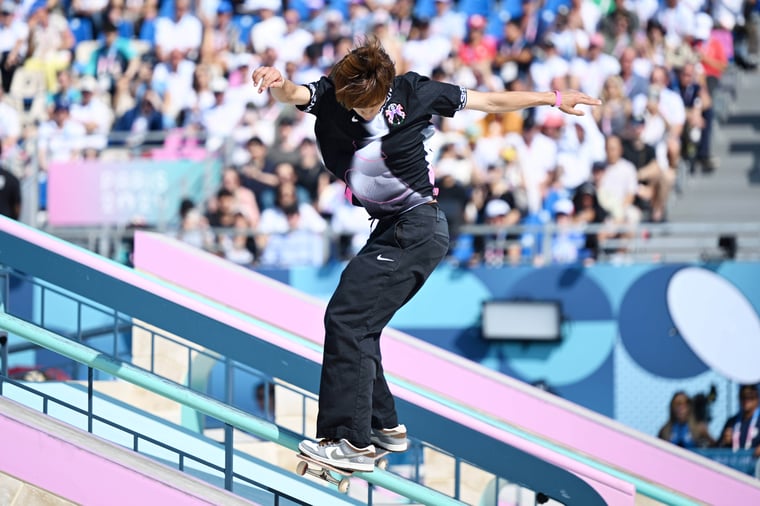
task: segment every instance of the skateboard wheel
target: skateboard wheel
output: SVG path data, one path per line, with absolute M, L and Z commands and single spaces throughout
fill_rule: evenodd
M 308 464 L 304 461 L 302 461 L 297 464 L 296 471 L 298 475 L 303 476 L 305 475 L 308 469 Z
M 384 470 L 386 470 L 388 466 L 388 460 L 384 458 L 381 458 L 377 460 L 376 465 L 379 469 Z
M 544 504 L 548 502 L 549 498 L 546 494 L 539 492 L 536 496 L 536 502 L 539 504 Z
M 338 491 L 341 493 L 347 493 L 349 489 L 350 484 L 350 480 L 348 478 L 344 478 L 339 481 L 338 486 Z

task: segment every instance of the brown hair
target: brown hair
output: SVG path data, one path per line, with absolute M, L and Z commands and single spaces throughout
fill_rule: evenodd
M 368 37 L 363 43 L 352 50 L 337 63 L 333 68 L 330 76 L 335 86 L 336 100 L 347 109 L 371 107 L 383 102 L 388 94 L 395 76 L 395 65 L 380 43 L 376 38 Z

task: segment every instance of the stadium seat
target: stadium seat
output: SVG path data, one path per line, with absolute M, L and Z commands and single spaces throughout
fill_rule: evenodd
M 94 30 L 91 19 L 86 18 L 75 17 L 69 20 L 69 26 L 77 44 L 82 43 L 80 42 L 93 40 L 94 36 Z

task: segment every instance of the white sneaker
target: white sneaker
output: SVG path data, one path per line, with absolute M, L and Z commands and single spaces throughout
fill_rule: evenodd
M 357 448 L 350 443 L 345 439 L 336 440 L 324 439 L 320 441 L 304 440 L 299 445 L 299 450 L 306 455 L 320 462 L 339 468 L 354 471 L 370 472 L 374 470 L 376 451 L 374 445 L 370 445 L 364 448 Z
M 372 429 L 371 438 L 371 442 L 378 447 L 391 452 L 402 452 L 408 450 L 408 445 L 407 432 L 406 428 L 402 423 L 397 426 L 389 429 Z

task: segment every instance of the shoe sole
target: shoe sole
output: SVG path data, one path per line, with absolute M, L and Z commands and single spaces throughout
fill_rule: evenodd
M 299 451 L 310 459 L 325 465 L 349 472 L 373 472 L 375 465 L 374 461 L 368 465 L 357 465 L 343 461 L 335 462 L 337 461 L 311 453 L 308 449 L 303 447 L 299 443 Z
M 408 442 L 401 443 L 395 444 L 386 442 L 372 437 L 371 441 L 376 447 L 381 448 L 390 452 L 405 452 L 408 448 Z

